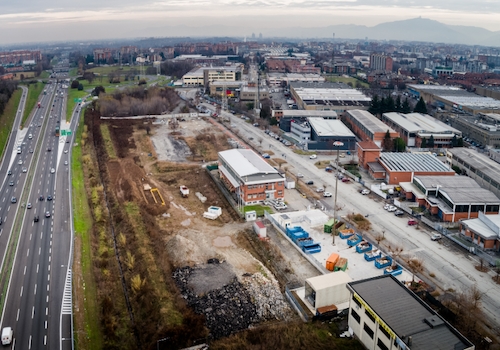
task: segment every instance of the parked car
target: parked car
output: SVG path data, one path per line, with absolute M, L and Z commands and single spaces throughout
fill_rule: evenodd
M 346 177 L 343 177 L 341 181 L 345 183 L 350 182 L 350 178 Z
M 271 158 L 269 154 L 265 153 L 263 153 L 262 156 L 263 158 L 267 159 Z
M 370 190 L 366 189 L 363 189 L 361 192 L 362 195 L 366 195 L 370 194 Z
M 318 187 L 317 189 L 316 187 L 316 192 L 319 193 L 324 192 L 324 188 L 320 187 Z
M 307 185 L 312 185 L 315 183 L 311 180 L 307 180 L 309 181 L 305 182 Z
M 388 209 L 389 212 L 395 212 L 397 209 L 398 208 L 394 206 L 390 206 Z
M 404 213 L 404 211 L 400 210 L 396 210 L 394 213 L 395 216 L 402 216 Z
M 385 210 L 388 210 L 390 206 L 390 204 L 385 204 L 384 207 Z
M 436 241 L 441 239 L 442 237 L 442 235 L 438 233 L 434 233 L 431 237 L 431 240 Z
M 305 176 L 303 174 L 299 173 L 297 174 L 297 178 L 302 178 Z
M 311 154 L 309 158 L 312 159 L 317 159 L 317 155 L 316 154 L 312 154 L 312 156 Z
M 329 192 L 324 192 L 323 195 L 323 197 L 332 197 L 332 194 Z

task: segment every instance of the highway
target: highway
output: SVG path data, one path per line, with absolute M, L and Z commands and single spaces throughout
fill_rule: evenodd
M 452 243 L 445 238 L 439 242 L 431 241 L 430 236 L 434 231 L 422 227 L 408 226 L 405 218 L 400 218 L 383 209 L 383 202 L 374 200 L 377 197 L 364 196 L 359 192 L 360 186 L 354 183 L 346 184 L 339 181 L 338 185 L 337 216 L 345 216 L 351 213 L 359 213 L 367 215 L 373 229 L 371 233 L 375 235 L 384 233 L 384 244 L 403 248 L 402 256 L 406 258 L 416 258 L 422 261 L 429 274 L 433 274 L 431 281 L 445 291 L 449 290 L 465 292 L 471 287 L 476 285 L 482 294 L 481 305 L 483 311 L 495 330 L 500 331 L 500 316 L 497 311 L 500 306 L 500 290 L 491 279 L 491 275 L 484 273 L 480 273 L 474 268 L 478 263 L 477 258 L 456 248 Z M 335 176 L 316 167 L 314 163 L 319 160 L 333 159 L 334 156 L 320 156 L 312 161 L 308 156 L 296 154 L 293 150 L 266 134 L 259 128 L 254 127 L 243 119 L 226 112 L 222 112 L 223 116 L 229 117 L 240 137 L 252 143 L 255 148 L 270 149 L 275 153 L 275 157 L 283 158 L 287 161 L 286 167 L 294 174 L 300 173 L 305 174 L 303 180 L 313 180 L 316 186 L 327 185 L 325 190 L 334 194 L 335 186 Z M 325 207 L 333 208 L 334 198 L 323 198 L 322 202 L 326 203 Z M 216 107 L 206 103 L 202 103 L 205 107 L 213 111 Z M 258 139 L 263 139 L 261 148 Z
M 10 278 L 5 282 L 5 275 L 2 275 L 4 285 L 8 282 L 1 321 L 2 327 L 8 326 L 13 327 L 14 335 L 13 349 L 72 349 L 71 314 L 71 276 L 72 222 L 70 200 L 70 174 L 69 169 L 71 140 L 63 136 L 56 136 L 56 129 L 69 129 L 75 125 L 78 113 L 72 125 L 65 123 L 67 86 L 55 83 L 46 85 L 46 94 L 40 97 L 41 107 L 36 109 L 26 128 L 18 133 L 17 142 L 21 144 L 22 154 L 17 154 L 13 146 L 9 144 L 9 148 L 13 155 L 9 164 L 13 175 L 7 175 L 2 188 L 3 198 L 12 209 L 6 217 L 4 229 L 10 229 L 10 242 L 4 245 L 11 250 L 1 268 Z M 18 196 L 17 204 L 10 203 L 11 196 Z M 7 183 L 13 178 L 15 185 L 9 187 Z M 22 168 L 26 168 L 26 173 L 22 173 Z M 18 165 L 19 159 L 24 163 Z

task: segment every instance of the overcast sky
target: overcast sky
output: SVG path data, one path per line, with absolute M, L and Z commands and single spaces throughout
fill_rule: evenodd
M 102 39 L 139 36 L 182 36 L 182 31 L 166 30 L 169 26 L 185 25 L 191 27 L 214 26 L 236 26 L 240 28 L 226 35 L 244 36 L 267 31 L 278 26 L 316 27 L 341 24 L 356 24 L 372 26 L 380 23 L 412 18 L 420 16 L 448 24 L 477 26 L 500 32 L 500 0 L 320 0 L 314 1 L 292 0 L 94 0 L 45 0 L 41 1 L 27 0 L 0 0 L 0 44 L 9 44 L 19 42 Z M 206 28 L 199 32 L 200 36 L 221 34 Z

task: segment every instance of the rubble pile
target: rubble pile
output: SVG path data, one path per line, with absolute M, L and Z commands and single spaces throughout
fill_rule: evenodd
M 288 318 L 293 314 L 289 306 L 280 290 L 279 285 L 277 281 L 268 279 L 259 272 L 254 274 L 244 274 L 242 278 L 242 282 L 245 288 L 252 298 L 257 310 L 257 316 L 259 321 L 274 320 L 272 319 L 283 320 Z
M 247 328 L 258 320 L 256 306 L 252 303 L 252 299 L 241 283 L 234 277 L 230 283 L 201 295 L 197 295 L 189 286 L 190 278 L 193 273 L 194 269 L 190 267 L 184 267 L 176 270 L 172 275 L 181 292 L 182 297 L 186 300 L 189 306 L 193 308 L 196 313 L 203 314 L 206 318 L 206 325 L 209 329 L 212 337 L 216 339 L 227 336 L 236 331 L 242 330 Z

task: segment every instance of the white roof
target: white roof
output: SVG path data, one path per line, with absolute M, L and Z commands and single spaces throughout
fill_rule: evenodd
M 340 120 L 334 119 L 326 119 L 315 117 L 309 117 L 308 120 L 311 126 L 315 131 L 317 135 L 321 137 L 329 136 L 356 137 Z
M 353 281 L 349 274 L 343 271 L 338 271 L 310 278 L 305 281 L 316 291 L 323 289 L 333 286 L 346 284 Z
M 230 150 L 219 152 L 220 157 L 222 157 L 240 177 L 242 177 L 259 174 L 279 174 L 279 172 L 265 161 L 264 159 L 252 150 L 244 149 L 233 149 Z
M 390 112 L 388 113 L 384 113 L 383 115 L 402 128 L 410 132 L 426 132 L 432 134 L 461 134 L 460 131 L 430 116 L 425 114 L 415 113 L 411 113 L 405 114 L 394 112 Z

